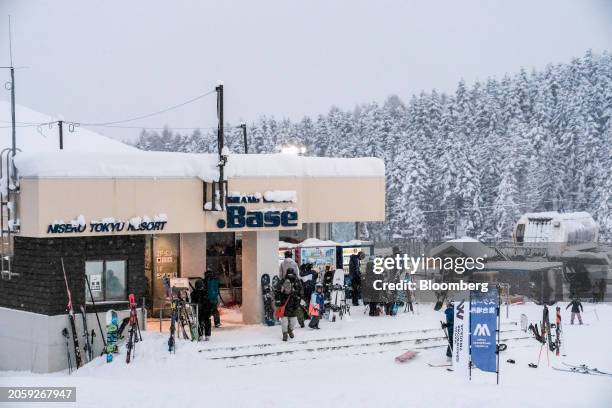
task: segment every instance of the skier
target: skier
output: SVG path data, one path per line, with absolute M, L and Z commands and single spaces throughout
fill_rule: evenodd
M 219 290 L 220 283 L 218 277 L 211 269 L 206 271 L 205 276 L 207 292 L 208 299 L 211 305 L 211 312 L 214 320 L 214 324 L 215 328 L 221 327 L 220 316 L 218 308 Z
M 364 252 L 360 251 L 356 254 L 352 254 L 349 259 L 349 275 L 351 279 L 352 285 L 352 302 L 353 306 L 358 306 L 359 304 L 361 280 L 360 262 L 365 258 Z
M 311 316 L 311 320 L 308 326 L 313 329 L 319 329 L 319 322 L 321 317 L 324 312 L 324 296 L 322 292 L 324 286 L 320 283 L 315 284 L 315 290 L 312 294 L 310 299 L 309 310 L 309 315 Z
M 449 344 L 447 348 L 446 355 L 448 358 L 452 358 L 453 330 L 454 332 L 454 307 L 453 303 L 449 301 L 447 304 L 447 307 L 444 312 L 446 319 L 446 323 L 443 323 L 442 326 L 443 329 L 447 329 L 448 336 L 448 340 Z
M 574 320 L 577 315 L 579 322 L 580 326 L 581 325 L 583 324 L 582 319 L 580 314 L 583 310 L 583 306 L 582 305 L 579 297 L 575 297 L 566 307 L 566 311 L 570 306 L 572 306 L 571 313 L 571 322 L 572 326 L 574 324 Z
M 301 306 L 300 303 L 302 295 L 302 289 L 300 281 L 295 274 L 294 269 L 288 267 L 286 277 L 282 282 L 280 291 L 281 303 L 284 307 L 284 313 L 281 318 L 282 337 L 283 341 L 287 341 L 287 337 L 294 338 L 293 330 L 297 322 L 298 310 Z
M 279 277 L 281 281 L 285 279 L 287 274 L 288 269 L 293 269 L 294 273 L 298 273 L 296 272 L 300 270 L 297 264 L 293 259 L 293 255 L 291 251 L 284 251 L 286 252 L 284 254 L 285 258 L 282 262 L 279 267 Z
M 197 279 L 195 286 L 191 293 L 191 302 L 198 304 L 198 330 L 200 339 L 204 333 L 204 340 L 209 341 L 211 334 L 211 324 L 210 319 L 212 312 L 212 305 L 209 299 L 205 281 L 202 279 Z
M 408 288 L 406 291 L 406 311 L 408 311 L 414 314 L 414 310 L 413 306 L 414 296 L 412 292 Z

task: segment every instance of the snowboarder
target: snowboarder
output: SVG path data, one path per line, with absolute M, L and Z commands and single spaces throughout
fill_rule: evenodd
M 294 338 L 293 330 L 297 322 L 298 309 L 301 307 L 300 303 L 302 296 L 302 287 L 300 281 L 292 268 L 287 268 L 286 278 L 282 282 L 280 291 L 281 303 L 284 308 L 284 311 L 281 317 L 282 337 L 283 341 L 287 341 L 287 337 Z
M 196 281 L 195 288 L 191 293 L 191 302 L 198 304 L 198 330 L 200 339 L 204 334 L 204 340 L 209 341 L 211 334 L 211 323 L 210 319 L 212 312 L 212 305 L 209 299 L 208 293 L 205 282 L 202 278 Z
M 452 302 L 448 302 L 447 307 L 444 312 L 446 319 L 446 323 L 442 323 L 442 327 L 447 330 L 448 336 L 448 340 L 449 344 L 447 348 L 446 355 L 447 357 L 452 358 L 453 333 L 454 331 L 454 306 Z
M 297 263 L 293 259 L 293 255 L 291 251 L 285 251 L 284 255 L 285 259 L 281 263 L 279 267 L 279 277 L 281 281 L 285 279 L 287 274 L 288 269 L 292 269 L 296 274 L 299 270 Z
M 351 279 L 352 287 L 352 302 L 353 306 L 359 306 L 359 300 L 360 294 L 361 278 L 360 263 L 365 257 L 364 252 L 360 251 L 356 254 L 352 254 L 349 259 L 349 275 Z
M 320 283 L 315 284 L 315 290 L 312 294 L 310 299 L 309 310 L 309 315 L 311 316 L 311 320 L 308 326 L 313 329 L 319 329 L 319 322 L 321 317 L 324 312 L 324 296 L 322 292 L 324 286 Z
M 573 325 L 574 324 L 574 320 L 577 315 L 579 323 L 581 325 L 583 324 L 581 316 L 581 314 L 579 313 L 583 312 L 583 307 L 582 305 L 579 297 L 575 297 L 566 307 L 566 311 L 570 306 L 572 307 L 571 312 L 571 322 L 569 322 Z

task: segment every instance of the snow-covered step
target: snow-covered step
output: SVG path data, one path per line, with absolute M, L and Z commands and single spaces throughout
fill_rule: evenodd
M 295 347 L 297 344 L 291 342 L 282 344 L 283 347 L 279 347 L 275 349 L 263 351 L 251 350 L 237 354 L 227 353 L 208 356 L 206 357 L 211 360 L 230 360 L 254 358 L 263 358 L 304 352 L 309 353 L 328 351 L 333 351 L 360 348 L 385 347 L 412 344 L 420 344 L 432 342 L 440 342 L 447 343 L 446 336 L 440 334 L 439 336 L 408 338 L 402 338 L 382 339 L 353 342 L 355 341 L 326 344 L 307 344 L 303 347 Z M 510 332 L 520 332 L 520 330 L 501 331 L 508 336 Z M 519 336 L 522 338 L 530 338 L 530 336 Z

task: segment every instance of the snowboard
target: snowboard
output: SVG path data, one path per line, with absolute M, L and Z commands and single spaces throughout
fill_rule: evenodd
M 279 277 L 275 275 L 275 276 L 272 277 L 272 282 L 271 286 L 273 298 L 275 307 L 281 306 L 280 301 L 280 295 L 279 297 L 280 286 L 281 282 Z
M 338 315 L 342 319 L 344 312 L 344 308 L 346 304 L 345 294 L 344 287 L 344 269 L 337 269 L 334 273 L 331 286 L 330 299 L 330 306 L 329 321 L 335 322 Z
M 445 291 L 438 294 L 437 295 L 437 300 L 434 306 L 434 310 L 437 311 L 441 310 L 442 308 L 447 295 L 447 292 Z
M 410 360 L 411 360 L 417 356 L 418 352 L 414 351 L 406 351 L 406 352 L 396 357 L 395 356 L 395 361 L 399 363 L 404 363 Z
M 113 358 L 113 354 L 118 352 L 117 342 L 118 338 L 118 316 L 116 310 L 109 310 L 106 314 L 106 318 L 107 342 L 105 350 L 106 355 L 106 359 L 108 363 L 112 362 Z
M 261 277 L 262 296 L 264 307 L 264 323 L 269 326 L 274 326 L 275 324 L 274 312 L 273 303 L 273 297 L 271 285 L 270 278 L 269 274 L 265 273 Z

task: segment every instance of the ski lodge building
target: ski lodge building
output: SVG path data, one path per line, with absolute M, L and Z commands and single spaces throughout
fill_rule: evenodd
M 2 229 L 2 276 L 0 283 L 0 369 L 51 372 L 66 368 L 66 341 L 62 335 L 63 328 L 70 329 L 67 314 L 67 293 L 62 266 L 63 262 L 76 316 L 78 335 L 82 335 L 81 306 L 86 306 L 88 328 L 96 330 L 95 351 L 99 355 L 103 347 L 86 283 L 88 277 L 98 313 L 104 327 L 104 311 L 113 309 L 126 316 L 128 294 L 135 293 L 139 308 L 144 303 L 156 318 L 165 301 L 164 277 L 200 278 L 208 267 L 219 273 L 224 301 L 239 301 L 244 324 L 262 323 L 263 313 L 260 278 L 263 273 L 277 274 L 279 262 L 279 241 L 299 242 L 308 238 L 333 239 L 333 224 L 384 221 L 385 199 L 384 162 L 374 158 L 339 159 L 276 154 L 228 154 L 224 172 L 224 195 L 219 196 L 219 159 L 218 155 L 157 152 L 145 152 L 82 129 L 64 133 L 64 150 L 57 149 L 57 129 L 44 129 L 45 138 L 33 128 L 18 128 L 17 146 L 21 151 L 11 160 L 10 129 L 0 129 L 3 150 L 1 155 Z M 34 122 L 41 121 L 40 114 L 18 106 L 17 120 Z

